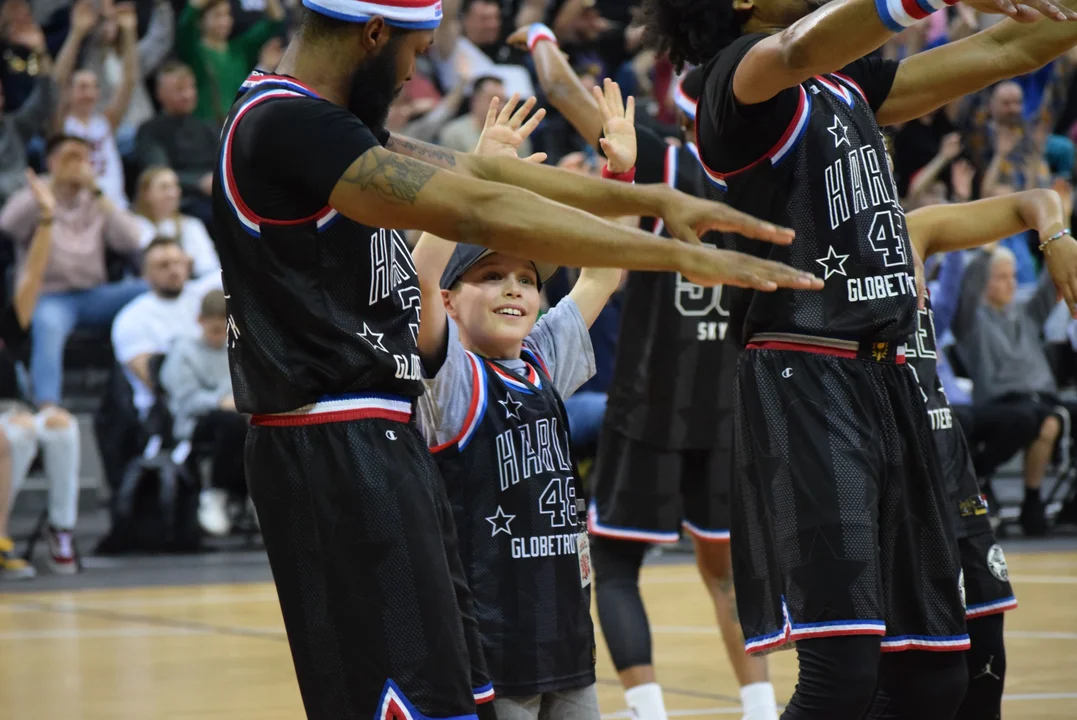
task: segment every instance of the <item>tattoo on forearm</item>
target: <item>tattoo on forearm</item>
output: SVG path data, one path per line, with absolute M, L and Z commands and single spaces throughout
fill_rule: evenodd
M 444 168 L 454 168 L 457 164 L 457 157 L 454 151 L 422 142 L 391 136 L 386 148 L 391 151 L 418 159 Z
M 395 204 L 414 204 L 420 191 L 437 171 L 434 167 L 413 161 L 399 155 L 374 149 L 363 154 L 357 167 L 350 169 L 342 176 L 341 180 L 358 186 L 364 190 L 374 190 L 382 199 Z

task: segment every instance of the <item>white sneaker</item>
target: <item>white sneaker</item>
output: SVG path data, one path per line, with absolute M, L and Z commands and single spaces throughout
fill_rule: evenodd
M 227 507 L 227 494 L 219 489 L 211 488 L 202 491 L 200 495 L 200 502 L 198 514 L 199 524 L 207 534 L 219 537 L 227 536 L 231 530 L 231 521 Z
M 78 565 L 76 561 L 71 530 L 59 530 L 50 526 L 47 533 L 48 546 L 50 551 L 49 566 L 52 572 L 59 574 L 74 574 L 78 572 Z

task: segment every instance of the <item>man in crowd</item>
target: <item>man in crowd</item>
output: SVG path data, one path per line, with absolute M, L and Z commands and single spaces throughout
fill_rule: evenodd
M 116 207 L 100 190 L 91 163 L 91 147 L 84 139 L 59 134 L 46 145 L 46 161 L 49 173 L 48 182 L 57 201 L 52 220 L 52 250 L 45 275 L 43 292 L 35 310 L 31 328 L 32 342 L 30 373 L 36 402 L 41 405 L 58 405 L 61 398 L 63 355 L 67 340 L 77 328 L 109 328 L 118 310 L 146 288 L 141 280 L 127 279 L 113 283 L 107 282 L 106 249 L 133 254 L 138 250 L 141 230 L 135 216 Z M 13 238 L 20 267 L 24 265 L 30 242 L 41 218 L 40 210 L 29 188 L 23 188 L 14 194 L 0 212 L 0 230 Z
M 504 100 L 506 91 L 504 83 L 497 76 L 483 76 L 475 79 L 470 101 L 470 112 L 444 126 L 441 133 L 441 145 L 460 152 L 468 152 L 477 145 L 486 117 L 487 111 L 493 98 L 498 97 Z M 530 139 L 525 139 L 518 150 L 526 157 L 531 154 Z

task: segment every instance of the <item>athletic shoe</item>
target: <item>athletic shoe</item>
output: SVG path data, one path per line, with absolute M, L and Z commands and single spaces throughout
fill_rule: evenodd
M 52 572 L 66 575 L 78 573 L 78 567 L 75 556 L 72 534 L 70 530 L 60 530 L 50 526 L 47 532 L 47 536 L 50 555 L 49 560 L 49 566 Z
M 14 551 L 14 542 L 9 538 L 0 536 L 0 581 L 30 579 L 36 576 L 36 570 L 24 560 L 15 556 Z
M 209 488 L 201 491 L 198 515 L 199 524 L 206 533 L 213 536 L 222 537 L 229 535 L 232 523 L 228 510 L 228 497 L 225 491 L 214 488 Z

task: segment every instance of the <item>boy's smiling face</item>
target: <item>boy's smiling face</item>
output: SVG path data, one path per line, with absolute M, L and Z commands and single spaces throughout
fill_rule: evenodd
M 534 326 L 540 305 L 539 283 L 535 267 L 531 262 L 494 252 L 481 259 L 465 272 L 452 289 L 441 291 L 447 312 L 457 324 L 463 346 L 492 358 L 518 358 L 522 343 Z

